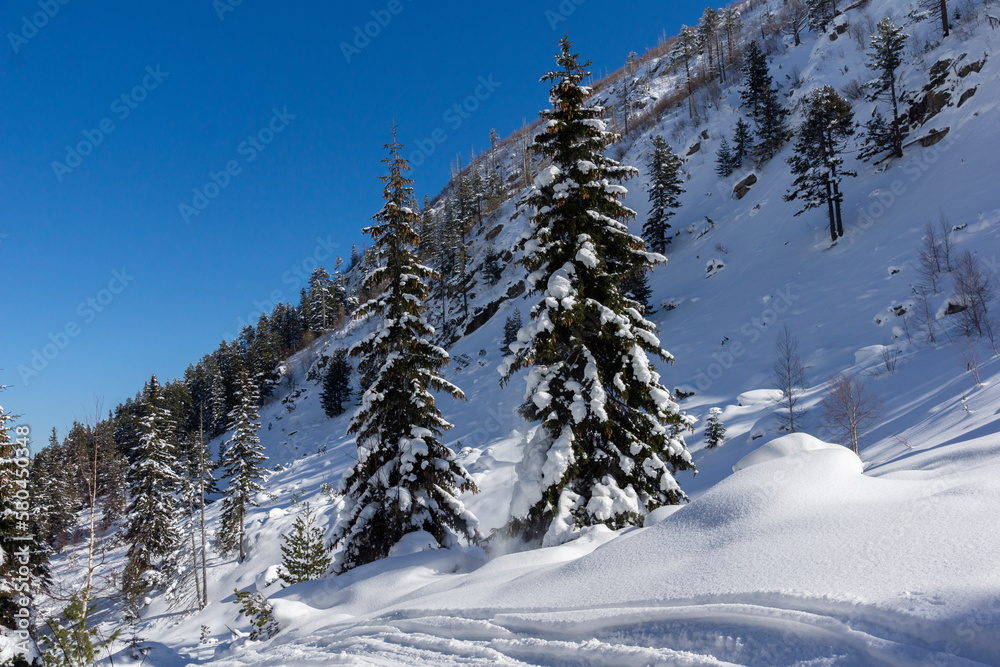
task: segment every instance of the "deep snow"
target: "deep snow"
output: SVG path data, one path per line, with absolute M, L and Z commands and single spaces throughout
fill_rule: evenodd
M 954 81 L 962 89 L 979 88 L 962 108 L 949 107 L 913 136 L 950 126 L 948 138 L 932 148 L 909 147 L 903 159 L 878 166 L 858 163 L 859 178 L 844 181 L 848 236 L 831 248 L 823 210 L 793 218 L 796 206 L 781 200 L 791 181 L 783 154 L 756 171 L 759 180 L 741 201 L 729 195 L 750 167 L 720 182 L 714 175 L 715 150 L 737 119 L 738 94 L 732 89 L 698 130 L 677 129 L 688 113 L 682 106 L 628 145 L 622 162 L 644 169 L 652 135 L 662 134 L 682 156 L 699 140 L 702 148 L 686 159 L 688 177 L 667 266 L 658 268 L 651 279 L 657 311 L 651 316 L 676 363 L 660 370 L 665 385 L 696 391 L 680 405 L 699 418 L 720 406 L 728 440 L 716 450 L 703 449 L 701 423 L 687 439 L 700 473 L 677 475 L 691 504 L 655 512 L 642 528 L 613 532 L 599 528 L 564 546 L 521 552 L 462 550 L 406 553 L 334 578 L 283 589 L 267 580 L 280 559 L 280 538 L 308 500 L 328 529 L 336 519 L 323 483 L 335 486 L 353 457 L 354 441 L 345 435 L 348 416 L 327 420 L 319 406 L 319 386 L 304 377 L 319 354 L 363 336 L 368 324 L 328 336 L 287 362 L 279 399 L 262 409 L 262 439 L 274 471 L 249 518 L 249 561 L 210 558 L 210 607 L 191 613 L 193 592 L 155 598 L 144 612 L 141 633 L 152 647 L 146 665 L 512 664 L 703 665 L 1000 664 L 1000 530 L 1000 439 L 998 429 L 1000 361 L 981 348 L 983 386 L 975 386 L 957 347 L 944 333 L 931 345 L 912 327 L 909 344 L 891 307 L 913 300 L 916 250 L 925 223 L 945 213 L 956 231 L 956 251 L 973 250 L 995 270 L 1000 242 L 1000 195 L 995 184 L 1000 66 L 991 56 L 981 71 Z M 466 392 L 467 402 L 439 399 L 444 417 L 457 426 L 447 437 L 483 491 L 463 499 L 488 531 L 506 521 L 521 446 L 531 429 L 514 414 L 525 387 L 520 377 L 500 389 L 496 372 L 503 321 L 516 305 L 526 317 L 530 300 L 505 303 L 491 321 L 453 346 L 447 377 Z M 864 439 L 860 460 L 822 426 L 817 405 L 828 377 L 843 372 L 863 373 L 886 405 L 880 422 Z M 771 71 L 788 94 L 793 73 L 806 84 L 792 95 L 792 103 L 813 86 L 871 79 L 854 42 L 846 34 L 836 41 L 811 38 L 775 57 Z M 769 383 L 776 333 L 786 323 L 797 337 L 807 368 L 805 435 L 779 438 L 773 416 L 775 394 Z M 231 602 L 233 588 L 265 591 L 284 630 L 268 642 L 233 641 L 228 628 L 249 629 Z M 904 80 L 913 91 L 925 84 L 929 66 L 941 58 L 992 53 L 996 35 L 984 24 L 907 63 Z M 504 228 L 494 242 L 501 250 L 513 244 L 525 224 L 509 201 L 498 214 Z M 476 305 L 495 300 L 524 275 L 511 264 L 496 288 L 477 287 Z M 627 204 L 638 212 L 637 233 L 647 213 L 643 177 L 629 182 Z M 872 0 L 866 11 L 903 18 L 899 2 Z M 79 563 L 70 552 L 56 561 L 56 577 L 71 577 Z M 902 353 L 894 373 L 883 367 L 883 345 L 897 345 Z M 919 43 L 934 33 L 927 21 L 910 30 Z M 660 78 L 650 92 L 662 95 L 679 82 Z M 856 119 L 866 121 L 873 104 L 857 102 Z M 121 567 L 121 548 L 111 551 L 105 567 Z M 725 266 L 706 278 L 706 265 L 715 259 Z M 933 299 L 939 311 L 948 299 L 947 289 Z M 114 664 L 138 664 L 122 651 Z M 198 643 L 201 625 L 208 626 L 209 642 Z M 850 9 L 847 20 L 860 20 L 861 9 Z M 219 506 L 208 512 L 214 527 Z

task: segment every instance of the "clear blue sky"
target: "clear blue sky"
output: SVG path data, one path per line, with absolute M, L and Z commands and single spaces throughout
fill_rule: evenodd
M 92 417 L 96 397 L 103 397 L 104 411 L 134 394 L 151 374 L 170 379 L 239 330 L 241 318 L 254 321 L 273 296 L 298 301 L 296 269 L 308 271 L 312 255 L 349 254 L 352 243 L 364 243 L 360 230 L 380 207 L 380 162 L 393 118 L 409 154 L 440 127 L 447 137 L 413 173 L 418 196 L 438 193 L 457 154 L 486 148 L 491 127 L 504 137 L 547 105 L 547 88 L 537 80 L 549 68 L 564 30 L 598 73 L 619 68 L 629 51 L 655 46 L 660 33 L 675 34 L 682 23 L 694 24 L 704 7 L 688 2 L 610 2 L 592 0 L 425 3 L 405 0 L 346 3 L 284 3 L 242 0 L 180 0 L 169 3 L 89 3 L 82 0 L 8 0 L 1 8 L 3 93 L 0 97 L 0 245 L 4 322 L 0 332 L 0 384 L 10 385 L 0 402 L 32 426 L 37 445 L 55 425 L 63 436 L 73 420 Z M 464 118 L 446 112 L 481 87 L 481 78 L 492 82 L 478 109 Z M 355 32 L 378 18 L 385 24 L 367 44 Z M 195 188 L 214 198 L 197 199 Z M 37 372 L 22 378 L 21 367 Z

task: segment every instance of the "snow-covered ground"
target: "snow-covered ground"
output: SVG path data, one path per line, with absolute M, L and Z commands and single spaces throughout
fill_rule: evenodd
M 319 405 L 319 387 L 304 376 L 322 351 L 350 343 L 366 327 L 329 335 L 285 364 L 288 381 L 262 413 L 262 439 L 275 470 L 249 519 L 249 560 L 242 565 L 217 556 L 209 560 L 210 607 L 192 612 L 193 592 L 155 598 L 144 612 L 139 631 L 151 648 L 145 665 L 519 664 L 672 665 L 1000 665 L 1000 362 L 987 347 L 980 348 L 982 385 L 977 387 L 943 316 L 950 285 L 932 299 L 942 327 L 933 345 L 911 324 L 909 342 L 892 307 L 913 301 L 916 251 L 925 223 L 946 215 L 955 231 L 955 254 L 971 249 L 995 271 L 1000 264 L 1000 200 L 995 167 L 1000 148 L 1000 62 L 989 56 L 979 73 L 948 74 L 957 91 L 978 90 L 961 108 L 949 106 L 910 138 L 949 126 L 947 138 L 933 147 L 909 146 L 903 159 L 880 165 L 848 162 L 860 175 L 844 182 L 847 237 L 831 248 L 823 210 L 793 218 L 796 206 L 781 199 L 791 181 L 783 154 L 755 172 L 759 180 L 741 201 L 729 195 L 750 167 L 721 182 L 715 177 L 715 151 L 738 119 L 738 93 L 731 89 L 701 127 L 677 129 L 687 109 L 675 110 L 627 146 L 623 161 L 644 170 L 652 136 L 662 134 L 682 156 L 699 140 L 702 148 L 686 159 L 687 180 L 667 264 L 651 277 L 656 310 L 652 316 L 677 363 L 661 370 L 665 385 L 696 391 L 680 405 L 702 421 L 687 439 L 700 473 L 677 476 L 692 502 L 656 512 L 642 529 L 592 530 L 568 545 L 524 552 L 465 550 L 408 552 L 334 578 L 282 588 L 266 576 L 280 560 L 281 539 L 307 501 L 329 530 L 337 517 L 325 483 L 335 487 L 353 457 L 354 442 L 345 436 L 348 416 L 327 420 Z M 482 490 L 464 500 L 488 531 L 505 523 L 520 447 L 530 428 L 514 414 L 524 388 L 518 379 L 501 389 L 496 371 L 504 319 L 516 305 L 526 316 L 531 302 L 518 299 L 452 347 L 448 378 L 466 391 L 467 402 L 440 399 L 441 412 L 456 425 L 447 438 Z M 791 104 L 815 86 L 873 77 L 847 33 L 836 41 L 812 38 L 775 56 L 771 70 L 785 95 L 794 79 L 807 82 L 790 97 Z M 860 374 L 884 403 L 883 416 L 863 440 L 860 460 L 821 425 L 819 404 L 829 377 L 845 372 Z M 776 430 L 770 377 L 777 333 L 784 324 L 797 336 L 807 369 L 805 433 L 784 436 Z M 944 58 L 981 60 L 1000 37 L 984 24 L 971 33 L 961 29 L 941 47 L 909 53 L 903 82 L 914 92 L 926 84 L 929 66 Z M 233 640 L 229 629 L 249 630 L 233 602 L 233 589 L 264 591 L 283 630 L 268 642 Z M 715 451 L 703 448 L 703 420 L 711 407 L 721 407 L 728 440 Z M 511 246 L 525 223 L 509 202 L 499 213 L 498 249 Z M 846 13 L 848 22 L 890 13 L 902 21 L 905 3 L 877 0 Z M 510 264 L 496 288 L 478 290 L 475 305 L 491 303 L 522 277 L 522 268 Z M 642 176 L 629 184 L 638 233 L 647 210 Z M 907 30 L 921 47 L 936 28 L 926 21 Z M 881 349 L 889 344 L 901 350 L 895 371 L 886 368 Z M 56 577 L 73 575 L 71 553 L 56 562 Z M 866 121 L 874 104 L 860 100 L 855 118 Z M 661 95 L 678 82 L 662 79 L 651 90 Z M 105 568 L 121 567 L 121 552 L 112 551 Z M 138 664 L 124 651 L 115 656 L 115 665 Z M 709 261 L 721 260 L 725 267 L 706 278 Z

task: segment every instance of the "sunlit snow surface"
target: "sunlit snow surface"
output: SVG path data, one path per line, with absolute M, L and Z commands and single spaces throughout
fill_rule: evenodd
M 687 438 L 700 474 L 677 474 L 691 504 L 657 511 L 644 527 L 620 532 L 593 530 L 564 546 L 517 553 L 501 544 L 489 558 L 482 550 L 423 551 L 419 535 L 400 546 L 399 555 L 335 578 L 289 587 L 265 586 L 280 560 L 280 540 L 308 501 L 328 530 L 335 521 L 333 504 L 320 485 L 336 486 L 355 449 L 345 434 L 348 416 L 326 420 L 319 405 L 320 386 L 304 377 L 317 355 L 369 333 L 359 324 L 340 340 L 330 335 L 286 364 L 292 379 L 261 412 L 270 467 L 281 462 L 248 518 L 249 560 L 241 566 L 218 556 L 209 559 L 210 607 L 194 614 L 191 580 L 180 583 L 181 596 L 154 598 L 139 631 L 151 648 L 147 665 L 518 665 L 955 665 L 1000 664 L 1000 404 L 1000 363 L 983 347 L 982 386 L 976 386 L 956 346 L 943 335 L 932 346 L 912 324 L 910 344 L 891 308 L 913 300 L 915 250 L 926 222 L 945 212 L 956 231 L 956 253 L 969 248 L 996 270 L 1000 238 L 1000 193 L 996 186 L 1000 60 L 990 57 L 981 72 L 958 81 L 957 94 L 978 84 L 977 93 L 960 108 L 948 107 L 913 137 L 950 126 L 949 138 L 932 148 L 909 147 L 905 157 L 877 173 L 871 164 L 856 164 L 860 177 L 844 181 L 847 236 L 831 249 L 823 210 L 794 218 L 795 205 L 781 201 L 790 181 L 783 154 L 755 172 L 760 180 L 741 201 L 730 197 L 731 188 L 752 170 L 746 167 L 721 183 L 714 176 L 715 150 L 738 118 L 738 95 L 731 90 L 705 125 L 708 141 L 689 128 L 673 133 L 687 108 L 671 112 L 627 148 L 622 161 L 644 170 L 652 136 L 660 132 L 682 156 L 699 140 L 702 148 L 688 158 L 683 207 L 674 219 L 668 265 L 652 274 L 653 302 L 676 305 L 651 315 L 676 363 L 657 367 L 667 388 L 697 392 L 679 405 L 701 421 Z M 507 302 L 488 324 L 455 344 L 447 377 L 465 391 L 469 401 L 439 400 L 444 417 L 456 425 L 447 438 L 483 491 L 463 499 L 488 531 L 505 523 L 514 485 L 514 467 L 530 431 L 516 415 L 526 372 L 501 390 L 496 372 L 503 321 L 515 305 Z M 828 377 L 846 371 L 863 374 L 886 405 L 879 425 L 865 436 L 860 460 L 821 425 L 819 403 Z M 812 40 L 775 58 L 771 72 L 787 94 L 793 74 L 808 82 L 792 99 L 825 82 L 841 90 L 852 78 L 871 78 L 851 37 Z M 803 435 L 778 437 L 770 379 L 776 333 L 785 322 L 799 339 L 807 376 Z M 231 602 L 233 589 L 264 589 L 284 630 L 268 642 L 233 641 L 227 626 L 245 633 L 250 627 Z M 903 80 L 911 91 L 926 84 L 926 69 L 942 57 L 980 59 L 1000 38 L 984 25 L 966 42 L 959 35 L 929 54 L 919 72 L 910 56 Z M 703 449 L 701 428 L 710 407 L 721 407 L 728 440 L 716 450 Z M 511 246 L 526 224 L 509 203 L 501 210 L 498 249 Z M 477 286 L 473 308 L 497 300 L 524 271 L 511 264 L 496 287 Z M 630 182 L 627 205 L 638 211 L 637 233 L 648 209 L 643 176 Z M 880 350 L 894 338 L 903 350 L 895 373 L 886 372 Z M 68 578 L 82 564 L 76 551 L 56 559 L 55 576 Z M 876 19 L 889 11 L 902 18 L 899 2 L 872 0 L 867 9 Z M 908 31 L 923 42 L 936 28 L 927 21 Z M 866 121 L 874 104 L 860 100 L 855 118 Z M 932 310 L 943 313 L 948 287 L 933 298 Z M 121 548 L 110 553 L 105 568 L 121 568 Z M 663 78 L 650 91 L 663 94 L 678 82 Z M 719 258 L 725 266 L 706 279 L 708 259 Z M 114 665 L 139 664 L 121 650 Z M 209 643 L 198 644 L 201 625 L 209 627 Z M 517 301 L 525 320 L 532 302 Z M 305 390 L 290 403 L 280 401 L 297 389 Z

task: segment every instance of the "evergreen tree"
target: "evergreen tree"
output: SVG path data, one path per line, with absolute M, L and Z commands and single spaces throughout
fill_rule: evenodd
M 753 139 L 749 125 L 741 117 L 737 122 L 734 134 L 734 138 L 732 155 L 734 170 L 740 168 L 744 162 L 752 153 L 754 146 Z
M 359 308 L 358 316 L 378 321 L 377 330 L 351 347 L 351 355 L 360 357 L 359 368 L 362 376 L 372 377 L 348 431 L 357 436 L 358 461 L 345 475 L 341 485 L 342 508 L 332 544 L 339 548 L 334 567 L 340 573 L 387 556 L 392 546 L 408 533 L 424 530 L 445 547 L 455 544 L 460 536 L 472 541 L 478 538 L 478 522 L 457 498 L 457 493 L 477 489 L 468 473 L 441 440 L 441 432 L 451 427 L 437 410 L 431 388 L 463 399 L 462 391 L 438 374 L 447 361 L 447 353 L 431 341 L 434 331 L 425 320 L 423 303 L 429 294 L 426 281 L 433 277 L 432 271 L 418 262 L 413 252 L 420 242 L 415 232 L 411 180 L 405 177 L 410 165 L 402 158 L 393 127 L 393 141 L 386 145 L 388 174 L 382 177 L 385 206 L 373 216 L 374 224 L 364 231 L 372 237 L 376 267 L 364 278 L 366 288 L 382 291 Z
M 220 464 L 224 471 L 224 477 L 230 481 L 222 503 L 221 528 L 217 539 L 220 552 L 231 553 L 238 550 L 239 563 L 245 560 L 245 522 L 247 507 L 258 507 L 255 498 L 256 494 L 263 489 L 261 483 L 265 475 L 264 463 L 267 459 L 263 452 L 258 434 L 261 425 L 258 412 L 259 399 L 258 390 L 246 370 L 240 375 L 239 403 L 230 414 L 233 434 L 225 444 Z
M 212 374 L 212 381 L 209 400 L 209 404 L 211 417 L 211 424 L 210 433 L 217 435 L 223 433 L 228 425 L 227 418 L 228 411 L 227 406 L 225 385 L 221 374 L 216 365 Z
M 605 156 L 607 146 L 621 138 L 605 130 L 600 107 L 586 105 L 593 90 L 582 83 L 589 74 L 564 37 L 556 61 L 561 69 L 544 75 L 543 81 L 551 81 L 552 109 L 541 112 L 545 130 L 536 137 L 536 151 L 552 162 L 537 178 L 525 201 L 533 210 L 524 256 L 530 293 L 540 298 L 501 369 L 505 384 L 519 367 L 531 366 L 521 415 L 540 424 L 531 440 L 526 443 L 511 508 L 512 519 L 503 532 L 552 545 L 572 538 L 581 526 L 604 524 L 614 528 L 640 523 L 648 511 L 686 499 L 673 474 L 694 467 L 682 437 L 671 435 L 668 427 L 690 426 L 691 419 L 681 414 L 649 362 L 649 355 L 671 359 L 661 348 L 653 324 L 644 319 L 637 303 L 621 293 L 622 279 L 666 260 L 646 250 L 642 240 L 628 233 L 628 221 L 636 215 L 621 202 L 626 190 L 619 183 L 637 172 Z
M 522 317 L 519 309 L 515 307 L 513 312 L 505 319 L 504 330 L 504 335 L 501 347 L 501 351 L 504 355 L 511 353 L 509 345 L 517 340 L 517 335 L 522 327 Z
M 721 43 L 717 40 L 721 19 L 718 13 L 710 7 L 705 9 L 696 30 L 698 44 L 707 58 L 707 75 L 712 76 L 718 68 L 720 79 L 724 81 L 724 67 L 722 61 Z M 714 53 L 718 47 L 717 59 Z
M 30 482 L 33 508 L 38 514 L 39 530 L 37 534 L 39 541 L 58 551 L 68 542 L 71 530 L 76 521 L 76 513 L 82 508 L 79 502 L 69 462 L 53 428 L 48 446 L 41 450 L 32 460 Z
M 666 230 L 670 228 L 668 221 L 675 213 L 674 209 L 680 208 L 679 196 L 685 191 L 681 188 L 682 179 L 680 171 L 684 161 L 673 153 L 670 147 L 661 136 L 657 135 L 652 139 L 653 151 L 648 157 L 648 165 L 650 172 L 649 199 L 651 206 L 649 216 L 643 227 L 643 238 L 653 251 L 662 254 L 671 241 Z
M 651 314 L 654 312 L 650 306 L 649 301 L 652 292 L 649 283 L 648 271 L 645 267 L 635 273 L 627 275 L 623 280 L 622 289 L 624 295 L 641 306 L 640 312 L 644 314 Z
M 696 56 L 698 39 L 694 30 L 685 25 L 681 29 L 676 39 L 674 48 L 671 54 L 671 60 L 675 65 L 683 61 L 685 70 L 688 95 L 689 116 L 693 119 L 695 115 L 694 100 L 694 89 L 690 65 L 692 59 Z
M 770 89 L 772 85 L 772 80 L 769 74 L 767 59 L 758 42 L 754 39 L 747 47 L 743 57 L 743 64 L 741 68 L 744 85 L 740 92 L 741 106 L 748 110 L 748 115 L 754 118 L 758 117 L 760 113 L 760 104 L 763 92 Z
M 903 156 L 902 147 L 902 135 L 899 121 L 898 100 L 902 91 L 898 90 L 899 84 L 897 73 L 902 64 L 902 55 L 907 38 L 902 28 L 896 28 L 889 17 L 885 17 L 877 24 L 877 33 L 871 36 L 871 51 L 869 55 L 868 67 L 879 74 L 875 95 L 888 95 L 892 110 L 892 120 L 890 127 L 893 138 L 893 155 L 898 158 Z
M 761 158 L 771 159 L 775 156 L 788 137 L 788 132 L 785 122 L 786 111 L 779 102 L 777 89 L 770 89 L 763 97 L 761 101 L 761 113 L 757 123 L 757 141 L 756 145 L 758 154 Z
M 726 178 L 732 175 L 736 168 L 735 159 L 731 148 L 727 139 L 723 137 L 720 144 L 720 147 L 716 154 L 717 158 L 716 163 L 716 174 L 721 178 Z
M 859 159 L 866 161 L 888 151 L 894 151 L 896 146 L 896 133 L 877 108 L 867 123 L 863 132 L 864 142 L 858 155 Z
M 180 513 L 177 495 L 180 482 L 176 450 L 173 442 L 174 424 L 172 416 L 164 406 L 162 391 L 156 377 L 152 376 L 144 390 L 138 449 L 128 474 L 131 502 L 127 510 L 125 541 L 129 546 L 123 581 L 124 591 L 129 598 L 135 599 L 142 596 L 149 589 L 167 581 L 173 570 L 173 559 L 181 539 L 174 519 Z
M 930 17 L 941 21 L 942 27 L 942 37 L 947 38 L 950 33 L 950 29 L 947 4 L 947 0 L 920 0 L 919 6 L 922 10 L 927 12 Z
M 856 176 L 856 172 L 842 169 L 846 140 L 854 134 L 853 115 L 850 104 L 829 85 L 812 92 L 809 97 L 806 118 L 799 130 L 795 148 L 795 154 L 788 159 L 792 172 L 796 177 L 793 183 L 795 189 L 784 196 L 784 201 L 801 200 L 802 206 L 795 216 L 825 204 L 828 209 L 831 237 L 833 241 L 844 235 L 841 211 L 843 196 L 839 186 L 845 176 Z
M 330 358 L 323 381 L 323 390 L 321 396 L 321 404 L 327 416 L 331 418 L 341 415 L 345 412 L 344 404 L 350 401 L 351 394 L 350 383 L 352 368 L 346 349 L 338 348 Z
M 280 576 L 287 585 L 318 579 L 324 576 L 332 563 L 331 558 L 324 542 L 323 531 L 315 526 L 314 515 L 306 503 L 304 514 L 296 517 L 291 533 L 281 536 L 285 543 L 281 545 L 282 561 Z
M 786 113 L 779 101 L 777 89 L 773 87 L 773 80 L 769 72 L 766 56 L 756 41 L 752 41 L 745 52 L 742 70 L 745 86 L 741 93 L 742 106 L 748 108 L 748 115 L 754 118 L 756 130 L 758 155 L 762 159 L 772 159 L 787 137 L 787 131 L 784 121 Z
M 300 297 L 299 314 L 301 319 L 303 331 L 309 331 L 314 330 L 314 312 L 309 294 L 305 288 L 300 289 Z
M 809 25 L 812 29 L 818 32 L 824 32 L 837 13 L 836 6 L 836 0 L 806 0 Z
M 312 319 L 311 327 L 314 331 L 323 332 L 333 327 L 337 313 L 337 301 L 331 278 L 324 267 L 319 267 L 312 272 L 310 279 L 309 298 Z
M 709 412 L 704 436 L 707 448 L 713 449 L 724 442 L 726 430 L 722 424 L 720 417 L 722 410 L 717 407 L 712 407 Z
M 502 255 L 496 249 L 494 245 L 490 242 L 486 251 L 482 268 L 482 273 L 486 283 L 491 287 L 496 285 L 500 280 L 502 276 L 503 268 L 501 264 Z

